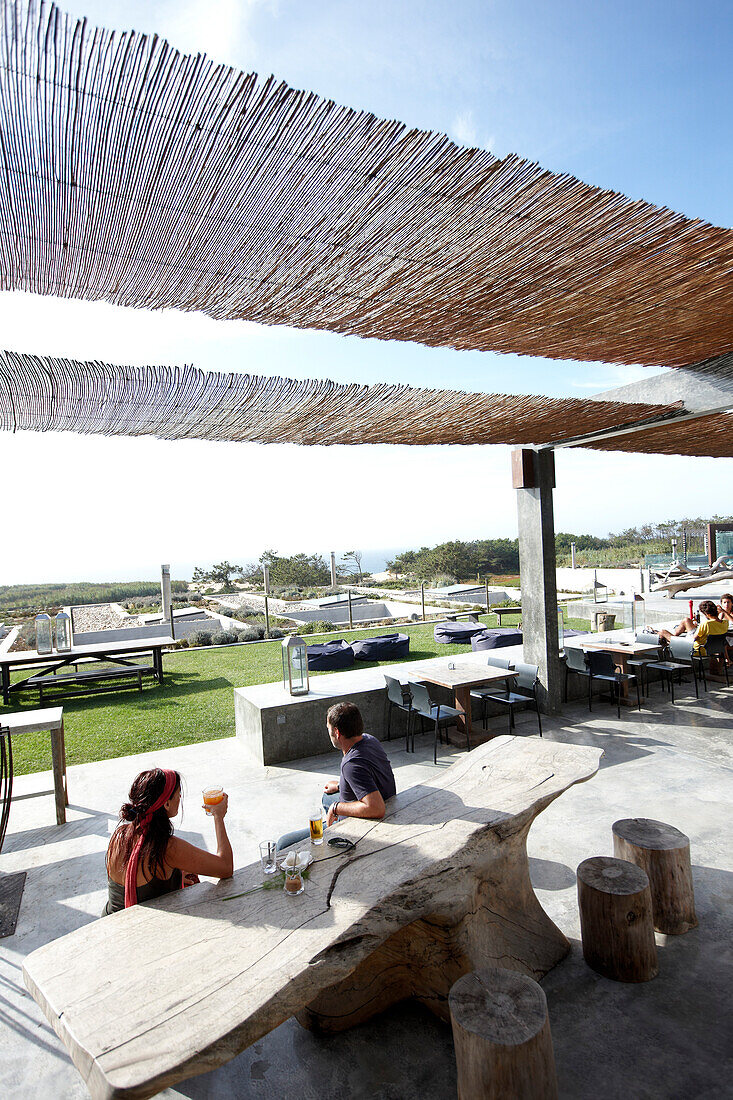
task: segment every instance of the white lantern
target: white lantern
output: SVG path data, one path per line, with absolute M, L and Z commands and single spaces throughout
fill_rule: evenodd
M 309 690 L 309 684 L 307 654 L 307 646 L 303 639 L 296 635 L 289 635 L 282 641 L 283 686 L 291 695 L 295 696 L 307 694 Z
M 55 617 L 56 639 L 56 647 L 58 652 L 69 652 L 72 647 L 71 619 L 67 612 L 60 610 Z
M 51 619 L 47 613 L 39 613 L 35 619 L 36 649 L 39 654 L 51 654 L 53 651 Z

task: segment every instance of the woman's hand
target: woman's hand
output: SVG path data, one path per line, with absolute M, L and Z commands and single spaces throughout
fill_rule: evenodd
M 327 794 L 333 794 L 337 792 L 339 788 L 339 780 L 330 780 L 325 783 L 324 788 L 324 792 Z
M 222 820 L 226 815 L 228 807 L 228 794 L 224 793 L 221 801 L 217 803 L 204 808 L 209 810 L 211 816 Z

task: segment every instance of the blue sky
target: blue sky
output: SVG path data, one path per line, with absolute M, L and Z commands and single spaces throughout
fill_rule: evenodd
M 444 131 L 461 144 L 486 146 L 498 155 L 515 152 L 546 167 L 728 227 L 733 220 L 730 64 L 733 3 L 528 0 L 356 3 L 346 0 L 186 0 L 146 3 L 73 0 L 65 9 L 104 26 L 158 33 L 186 52 L 204 51 L 214 58 L 417 127 Z M 154 574 L 161 559 L 172 561 L 174 574 L 215 558 L 250 559 L 269 545 L 283 551 L 394 547 L 434 543 L 452 537 L 501 537 L 517 533 L 507 448 L 337 448 L 325 479 L 326 450 L 30 435 L 0 437 L 0 459 L 39 477 L 60 453 L 85 481 L 85 496 L 59 501 L 75 535 L 50 563 L 45 551 L 26 548 L 6 554 L 5 581 Z M 192 362 L 203 368 L 365 382 L 390 381 L 492 392 L 529 392 L 577 396 L 643 377 L 647 369 L 453 351 L 235 323 L 176 313 L 150 314 L 107 306 L 0 294 L 1 345 L 17 350 L 123 362 Z M 721 511 L 720 487 L 731 463 L 709 460 L 566 452 L 558 455 L 557 528 L 604 533 L 646 520 Z M 159 508 L 153 488 L 148 503 L 131 514 L 105 491 L 105 473 L 121 465 L 152 487 L 151 472 L 165 480 L 165 506 Z M 23 483 L 14 483 L 5 500 L 10 514 L 31 525 L 37 518 Z M 624 487 L 615 495 L 596 491 L 601 482 Z M 409 495 L 408 512 L 390 504 Z

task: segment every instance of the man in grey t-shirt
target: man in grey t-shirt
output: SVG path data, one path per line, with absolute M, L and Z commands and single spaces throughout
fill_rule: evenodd
M 343 753 L 339 779 L 326 782 L 324 789 L 324 808 L 328 808 L 327 827 L 338 818 L 354 817 L 379 820 L 385 816 L 385 801 L 396 794 L 396 786 L 391 764 L 380 742 L 375 738 L 363 732 L 363 719 L 358 709 L 353 703 L 343 702 L 330 707 L 327 716 L 327 727 L 332 744 Z

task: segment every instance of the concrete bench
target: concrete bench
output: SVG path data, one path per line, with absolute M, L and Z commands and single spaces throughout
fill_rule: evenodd
M 94 922 L 29 954 L 23 968 L 25 984 L 66 1046 L 93 1098 L 149 1097 L 166 1087 L 223 1064 L 293 1015 L 305 1026 L 336 1031 L 366 1020 L 404 998 L 415 997 L 448 1021 L 448 993 L 457 979 L 480 965 L 500 965 L 509 957 L 513 967 L 538 979 L 567 954 L 570 945 L 539 904 L 530 883 L 525 840 L 533 819 L 566 789 L 595 775 L 602 750 L 529 738 L 501 736 L 469 753 L 429 782 L 409 789 L 389 802 L 388 816 L 381 822 L 349 820 L 326 833 L 351 839 L 356 847 L 347 854 L 326 844 L 312 850 L 315 858 L 304 894 L 294 898 L 279 890 L 263 890 L 259 863 L 238 870 L 230 881 L 195 886 Z
M 110 669 L 103 669 L 52 675 L 46 674 L 28 678 L 26 687 L 39 687 L 40 702 L 43 702 L 44 689 L 64 687 L 68 684 L 93 684 L 100 682 L 132 678 L 137 679 L 139 691 L 143 691 L 142 675 L 155 675 L 156 671 L 152 665 L 132 665 L 130 666 L 120 666 Z M 91 687 L 81 690 L 63 691 L 63 696 L 86 695 L 92 693 L 117 690 L 117 685 L 109 685 L 105 687 Z M 54 697 L 60 697 L 62 692 L 54 692 Z
M 502 618 L 503 615 L 522 615 L 522 609 L 519 605 L 512 607 L 495 607 L 491 608 L 492 613 L 496 614 L 498 619 L 498 625 L 501 626 Z

